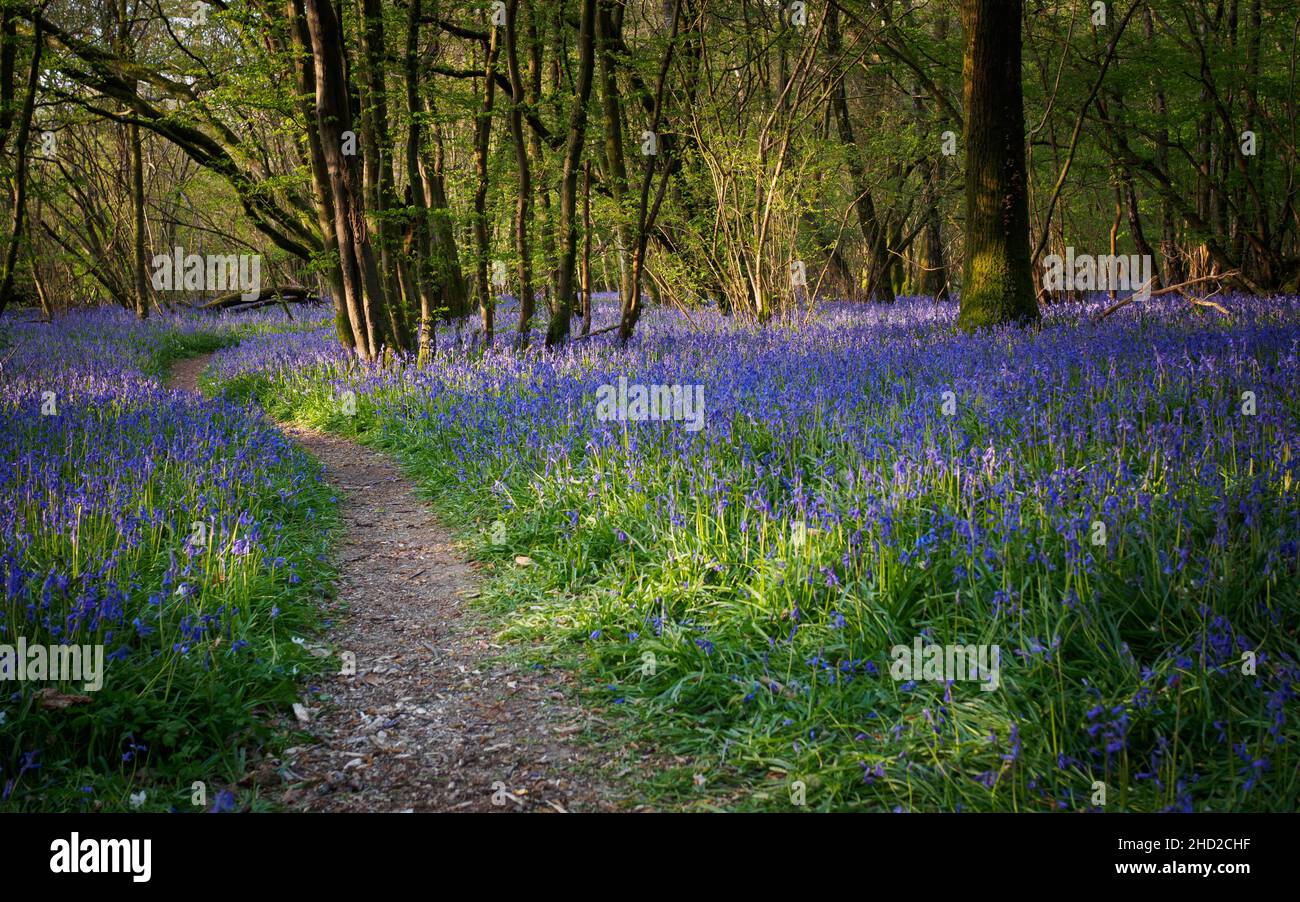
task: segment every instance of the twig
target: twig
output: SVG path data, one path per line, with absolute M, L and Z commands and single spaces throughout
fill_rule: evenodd
M 1213 308 L 1225 316 L 1231 316 L 1230 312 L 1219 304 L 1210 300 L 1187 296 L 1187 298 L 1193 305 Z
M 1196 306 L 1209 307 L 1216 310 L 1225 316 L 1231 318 L 1231 313 L 1219 304 L 1209 299 L 1220 293 L 1221 287 L 1205 297 L 1195 297 L 1183 291 L 1178 291 L 1182 296 L 1191 303 Z
M 613 331 L 619 328 L 619 323 L 614 324 L 614 325 L 579 336 L 570 340 L 575 342 Z

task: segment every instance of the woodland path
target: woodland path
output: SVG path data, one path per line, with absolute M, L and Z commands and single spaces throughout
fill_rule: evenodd
M 349 440 L 289 424 L 280 427 L 323 465 L 327 481 L 338 491 L 342 533 L 335 547 L 336 594 L 326 614 L 336 625 L 327 637 L 337 656 L 348 650 L 356 656 L 356 675 L 330 673 L 312 681 L 320 693 L 303 695 L 293 726 L 311 738 L 266 761 L 253 774 L 263 793 L 290 809 L 318 811 L 589 811 L 615 808 L 578 736 L 593 725 L 566 699 L 564 671 L 526 668 L 496 659 L 503 650 L 467 599 L 477 594 L 481 577 L 390 458 Z M 211 355 L 177 361 L 169 375 L 169 387 L 194 392 Z

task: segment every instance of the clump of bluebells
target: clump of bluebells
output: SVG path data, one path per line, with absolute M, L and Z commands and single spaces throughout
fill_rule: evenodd
M 1295 697 L 1300 537 L 1300 299 L 1229 298 L 1230 317 L 1155 298 L 1096 323 L 1100 303 L 1050 308 L 1040 330 L 958 334 L 953 307 L 918 298 L 891 305 L 826 305 L 800 319 L 755 328 L 712 311 L 651 311 L 627 348 L 601 335 L 557 351 L 478 348 L 447 340 L 435 361 L 362 368 L 338 348 L 326 324 L 308 337 L 267 336 L 221 354 L 220 378 L 252 388 L 279 411 L 350 433 L 397 452 L 450 512 L 482 524 L 482 555 L 504 563 L 497 584 L 505 635 L 574 644 L 594 671 L 592 686 L 618 685 L 624 715 L 652 732 L 658 745 L 694 757 L 693 773 L 715 767 L 706 785 L 754 807 L 789 805 L 770 775 L 809 776 L 808 806 L 889 810 L 1292 809 L 1297 801 Z M 597 417 L 597 391 L 624 376 L 631 384 L 704 386 L 705 428 Z M 890 649 L 923 643 L 1000 646 L 1000 686 L 985 692 L 975 681 L 890 677 Z M 687 797 L 703 791 L 684 773 L 678 792 Z M 340 411 L 345 392 L 355 393 L 355 416 Z M 541 566 L 508 566 L 521 553 Z M 617 315 L 604 305 L 593 328 Z
M 332 505 L 314 464 L 254 408 L 224 398 L 204 399 L 162 387 L 160 375 L 173 358 L 226 345 L 243 324 L 204 316 L 159 316 L 142 323 L 120 310 L 69 313 L 49 323 L 7 322 L 11 340 L 0 378 L 0 644 L 104 646 L 102 688 L 85 693 L 82 684 L 0 681 L 0 808 L 104 808 L 127 807 L 130 795 L 185 807 L 191 781 L 241 778 L 241 756 L 259 729 L 255 708 L 294 697 L 294 669 L 307 666 L 306 655 L 290 639 L 316 622 L 308 584 L 292 586 L 294 571 L 311 571 L 317 589 L 327 575 L 317 560 L 332 521 Z M 42 691 L 87 697 L 62 708 L 44 705 Z M 285 327 L 273 314 L 257 320 L 261 330 Z M 276 621 L 269 614 L 274 603 L 287 613 Z

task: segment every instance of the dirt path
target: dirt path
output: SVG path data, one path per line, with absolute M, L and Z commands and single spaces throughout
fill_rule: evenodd
M 479 577 L 448 531 L 437 523 L 390 458 L 344 439 L 288 425 L 283 429 L 323 464 L 328 481 L 338 489 L 344 533 L 335 550 L 339 573 L 331 614 L 337 625 L 328 637 L 336 652 L 356 655 L 356 675 L 331 674 L 315 682 L 321 694 L 303 697 L 298 726 L 315 740 L 287 750 L 282 760 L 268 759 L 257 775 L 263 791 L 291 808 L 320 811 L 582 811 L 614 808 L 576 739 L 589 726 L 581 711 L 565 700 L 563 672 L 537 671 L 491 660 L 502 651 L 466 600 L 477 593 Z M 170 387 L 193 391 L 209 356 L 177 362 L 168 380 Z

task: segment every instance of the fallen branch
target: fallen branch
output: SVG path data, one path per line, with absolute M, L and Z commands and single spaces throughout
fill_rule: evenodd
M 1175 292 L 1183 293 L 1181 289 L 1199 283 L 1214 280 L 1225 280 L 1237 274 L 1235 270 L 1225 273 L 1213 274 L 1193 279 L 1144 294 L 1143 291 L 1148 288 L 1154 280 L 1154 276 L 1143 283 L 1135 293 L 1114 303 L 1103 310 L 1094 321 L 1098 323 L 1123 307 L 1127 306 L 1140 297 L 1145 298 L 1154 297 Z
M 1229 317 L 1231 316 L 1230 312 L 1219 304 L 1209 300 L 1187 296 L 1187 298 L 1193 305 L 1213 308 L 1222 314 Z
M 1184 291 L 1178 291 L 1182 296 L 1192 304 L 1196 306 L 1208 307 L 1216 310 L 1230 319 L 1231 313 L 1219 304 L 1209 299 L 1220 293 L 1222 286 L 1209 295 L 1204 297 L 1196 297 Z
M 292 303 L 316 303 L 321 300 L 320 296 L 310 289 L 300 286 L 290 285 L 288 286 L 274 286 L 260 291 L 255 297 L 245 298 L 243 291 L 234 291 L 197 305 L 186 303 L 190 308 L 206 311 L 210 311 L 241 307 L 247 305 L 279 302 Z
M 619 328 L 620 323 L 588 333 L 571 339 L 571 342 L 582 340 L 613 331 Z
M 269 306 L 278 306 L 283 308 L 292 321 L 293 318 L 286 300 L 281 298 L 271 298 L 263 300 L 257 300 L 232 305 L 221 308 L 215 308 L 210 312 L 241 313 Z M 307 303 L 305 302 L 293 301 L 296 303 Z

